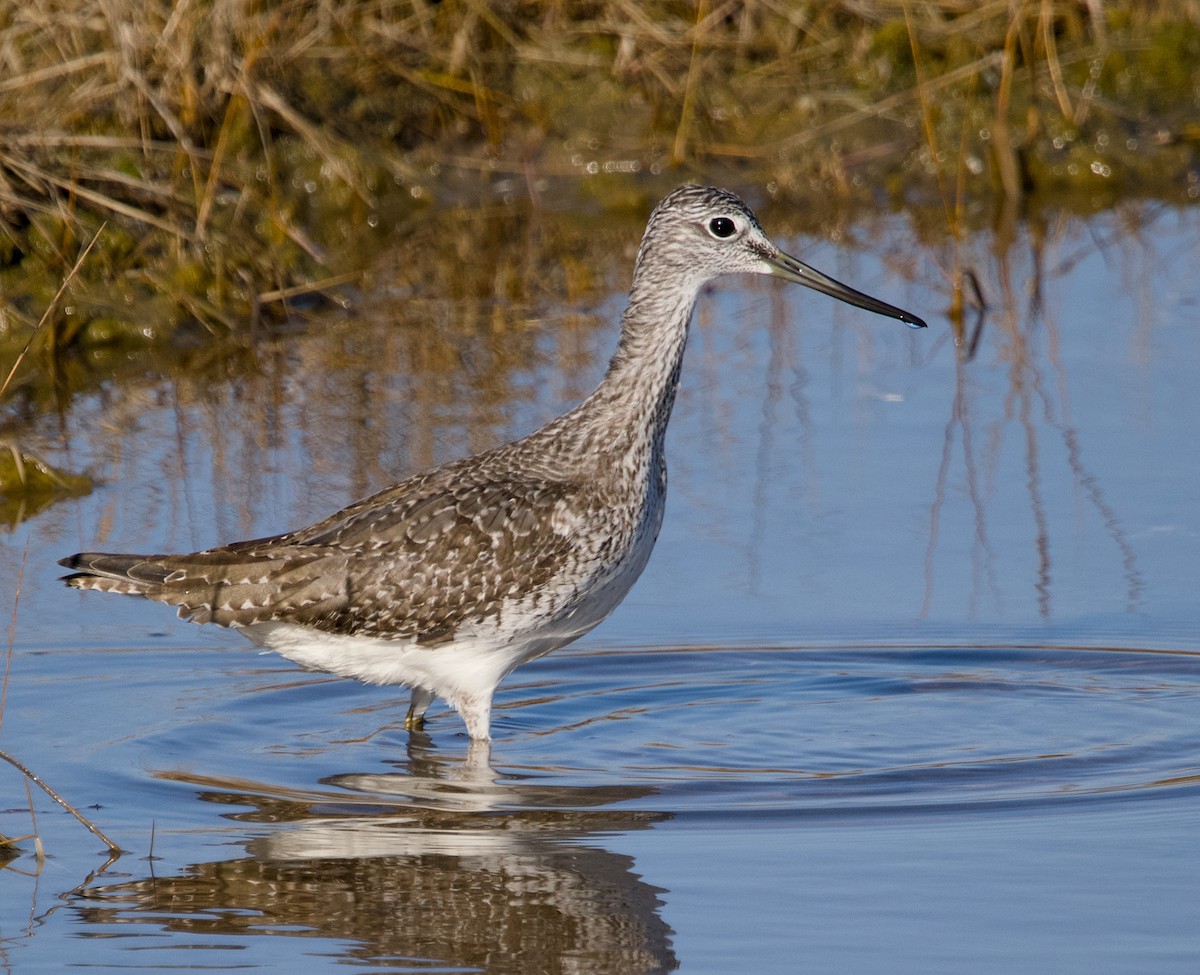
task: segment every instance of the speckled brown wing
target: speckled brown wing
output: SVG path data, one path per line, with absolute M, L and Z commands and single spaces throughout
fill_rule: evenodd
M 190 554 L 141 556 L 84 553 L 62 561 L 78 572 L 66 579 L 72 586 L 136 594 L 177 606 L 182 618 L 238 626 L 271 621 L 295 622 L 338 634 L 417 639 L 431 645 L 450 639 L 462 623 L 487 620 L 499 613 L 506 600 L 520 596 L 531 606 L 552 614 L 556 602 L 576 592 L 592 558 L 571 529 L 589 505 L 575 484 L 509 475 L 491 478 L 443 469 L 419 476 L 357 503 L 307 529 Z M 570 509 L 570 519 L 557 516 Z
M 510 475 L 491 478 L 464 477 L 462 472 L 435 472 L 360 503 L 310 529 L 286 537 L 289 544 L 328 547 L 348 555 L 344 574 L 346 597 L 343 610 L 318 619 L 298 620 L 331 632 L 384 637 L 414 637 L 430 645 L 450 639 L 462 623 L 494 619 L 506 601 L 520 597 L 532 608 L 550 613 L 561 598 L 569 596 L 588 573 L 593 554 L 571 528 L 589 508 L 587 492 L 569 483 Z

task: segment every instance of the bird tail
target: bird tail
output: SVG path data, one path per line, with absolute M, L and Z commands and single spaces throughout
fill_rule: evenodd
M 239 627 L 277 619 L 319 624 L 345 610 L 346 590 L 337 580 L 343 577 L 336 572 L 332 581 L 321 573 L 329 553 L 323 550 L 295 547 L 256 554 L 244 545 L 184 555 L 152 555 L 80 553 L 61 560 L 60 564 L 76 571 L 61 580 L 70 587 L 136 595 L 177 607 L 180 617 L 197 622 Z
M 152 599 L 158 596 L 171 571 L 166 564 L 167 555 L 150 555 L 93 553 L 79 553 L 59 560 L 60 565 L 77 571 L 61 579 L 66 585 L 76 588 L 145 596 Z

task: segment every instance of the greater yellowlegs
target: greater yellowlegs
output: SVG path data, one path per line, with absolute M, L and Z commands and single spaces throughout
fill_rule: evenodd
M 751 209 L 733 193 L 709 187 L 685 186 L 670 193 L 653 211 L 636 257 L 632 287 L 615 354 L 599 387 L 584 403 L 523 439 L 420 473 L 301 530 L 182 555 L 76 554 L 59 563 L 77 571 L 63 580 L 70 586 L 136 595 L 177 606 L 180 617 L 232 627 L 304 667 L 379 684 L 404 684 L 413 689 L 405 727 L 418 729 L 435 695 L 458 710 L 472 739 L 488 740 L 494 689 L 517 666 L 573 641 L 608 617 L 646 566 L 662 521 L 666 488 L 664 435 L 674 400 L 691 316 L 701 286 L 720 275 L 738 272 L 770 274 L 919 328 L 926 324 L 915 315 L 851 289 L 781 252 L 765 235 Z

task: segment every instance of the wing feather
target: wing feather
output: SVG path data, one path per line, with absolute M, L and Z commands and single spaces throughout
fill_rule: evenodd
M 432 645 L 450 639 L 459 626 L 495 617 L 517 597 L 552 611 L 557 600 L 579 590 L 596 557 L 587 536 L 576 531 L 587 512 L 589 494 L 584 486 L 535 477 L 487 476 L 487 471 L 450 465 L 367 498 L 306 529 L 183 555 L 138 555 L 82 553 L 61 561 L 76 572 L 64 578 L 69 586 L 139 595 L 175 606 L 183 618 L 233 627 L 269 621 L 297 622 L 332 632 L 395 638 L 414 638 Z M 569 531 L 556 515 L 566 505 L 573 511 Z

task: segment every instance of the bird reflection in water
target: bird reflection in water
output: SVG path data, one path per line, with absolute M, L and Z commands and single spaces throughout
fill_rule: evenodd
M 662 891 L 639 878 L 632 858 L 607 846 L 620 832 L 645 829 L 669 815 L 618 806 L 654 794 L 654 788 L 623 785 L 574 787 L 540 784 L 534 776 L 511 776 L 490 767 L 485 743 L 453 761 L 440 758 L 423 735 L 415 735 L 405 760 L 392 763 L 394 771 L 334 775 L 306 793 L 265 784 L 163 772 L 158 777 L 197 786 L 199 799 L 240 808 L 227 819 L 265 826 L 244 842 L 245 856 L 191 864 L 177 873 L 88 888 L 76 896 L 82 920 L 102 925 L 144 922 L 174 934 L 309 936 L 339 942 L 347 960 L 384 965 L 392 958 L 409 968 L 418 960 L 491 972 L 667 972 L 679 967 L 671 947 L 672 931 L 660 916 Z

